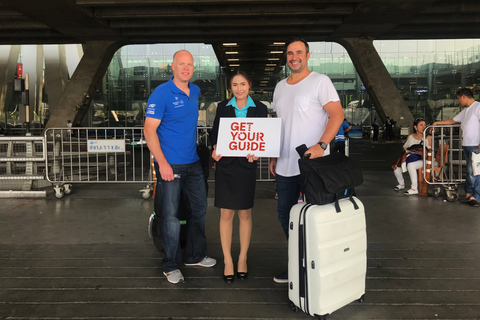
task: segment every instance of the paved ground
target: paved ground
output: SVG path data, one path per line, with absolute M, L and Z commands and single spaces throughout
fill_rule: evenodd
M 220 279 L 223 269 L 218 231 L 218 210 L 213 207 L 213 188 L 210 189 L 207 219 L 208 254 L 219 259 L 218 265 L 210 269 L 182 267 L 187 282 L 180 285 L 169 285 L 159 268 L 162 256 L 153 245 L 147 234 L 147 220 L 153 209 L 152 200 L 143 200 L 137 190 L 143 186 L 107 185 L 74 185 L 74 193 L 58 201 L 51 193 L 44 199 L 3 199 L 0 203 L 0 319 L 208 319 L 307 319 L 312 317 L 290 310 L 286 285 L 274 284 L 272 276 L 285 268 L 287 263 L 286 241 L 276 217 L 273 183 L 259 183 L 254 210 L 254 227 L 249 260 L 249 280 L 226 284 Z M 368 263 L 366 300 L 362 303 L 353 303 L 333 313 L 328 319 L 480 319 L 480 209 L 456 202 L 444 202 L 442 197 L 407 197 L 393 191 L 395 179 L 388 165 L 398 152 L 400 144 L 375 144 L 358 142 L 352 144 L 351 157 L 361 161 L 365 182 L 356 192 L 366 207 L 368 240 Z M 233 250 L 238 253 L 238 240 Z

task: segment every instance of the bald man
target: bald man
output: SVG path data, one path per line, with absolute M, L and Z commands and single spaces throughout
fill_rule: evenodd
M 162 262 L 163 272 L 169 282 L 174 284 L 184 282 L 184 277 L 177 266 L 182 257 L 179 242 L 180 232 L 180 221 L 178 217 L 178 210 L 181 194 L 190 213 L 187 222 L 187 235 L 184 260 L 186 266 L 214 267 L 216 260 L 206 256 L 205 217 L 207 206 L 206 186 L 203 169 L 196 151 L 196 141 L 197 131 L 199 87 L 189 81 L 194 73 L 193 56 L 187 50 L 180 50 L 174 54 L 172 65 L 173 77 L 167 82 L 157 87 L 148 99 L 144 128 L 144 132 L 148 147 L 154 158 L 155 169 L 157 173 L 156 200 L 156 212 L 160 221 L 162 241 L 165 256 Z

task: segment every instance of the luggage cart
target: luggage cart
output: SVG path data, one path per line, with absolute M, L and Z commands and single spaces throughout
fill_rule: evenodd
M 46 179 L 52 184 L 55 191 L 55 196 L 60 199 L 71 193 L 74 183 L 134 183 L 138 184 L 146 183 L 145 187 L 139 191 L 144 199 L 148 199 L 153 192 L 153 182 L 150 161 L 150 154 L 143 133 L 143 127 L 107 128 L 92 127 L 94 128 L 50 128 L 45 131 L 44 136 L 46 155 Z
M 432 186 L 432 196 L 439 197 L 443 189 L 447 201 L 452 202 L 456 200 L 458 196 L 458 186 L 465 182 L 463 171 L 464 163 L 462 149 L 462 134 L 460 125 L 439 125 L 437 126 L 428 126 L 424 131 L 424 142 L 426 137 L 427 133 L 431 133 L 431 139 L 432 143 L 430 151 L 426 149 L 426 145 L 424 143 L 424 162 L 423 173 L 423 180 L 430 186 Z

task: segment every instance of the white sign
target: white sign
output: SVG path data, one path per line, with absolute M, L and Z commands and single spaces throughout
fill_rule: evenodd
M 280 118 L 221 118 L 219 125 L 216 153 L 225 156 L 232 156 L 239 157 L 251 154 L 257 157 L 279 157 L 280 151 L 281 129 L 282 122 Z
M 123 139 L 109 139 L 105 140 L 88 140 L 87 146 L 88 150 L 88 152 L 96 153 L 113 152 L 125 152 L 125 140 Z

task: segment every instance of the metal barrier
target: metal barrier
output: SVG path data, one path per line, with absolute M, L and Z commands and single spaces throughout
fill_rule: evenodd
M 438 197 L 443 189 L 446 195 L 446 199 L 452 202 L 457 199 L 459 185 L 465 182 L 463 168 L 466 162 L 463 160 L 462 145 L 462 131 L 460 125 L 440 125 L 436 126 L 429 126 L 425 129 L 423 134 L 424 142 L 427 133 L 431 132 L 432 147 L 428 152 L 424 143 L 424 155 L 428 156 L 424 159 L 423 178 L 428 184 L 433 186 L 433 196 Z
M 46 152 L 44 146 L 43 137 L 24 136 L 18 137 L 10 137 L 0 136 L 0 190 L 1 188 L 0 196 L 17 197 L 21 197 L 25 196 L 32 197 L 45 196 L 45 192 L 32 190 L 36 188 L 39 181 L 44 181 L 44 176 Z
M 78 183 L 146 183 L 145 187 L 140 190 L 143 198 L 148 199 L 152 194 L 155 181 L 150 161 L 151 157 L 143 135 L 143 127 L 136 127 L 114 128 L 108 127 L 72 128 L 63 127 L 46 129 L 43 137 L 22 136 L 10 137 L 0 137 L 0 189 L 9 190 L 9 196 L 15 196 L 11 193 L 12 189 L 30 190 L 36 181 L 47 181 L 52 184 L 57 198 L 62 198 L 72 192 L 73 184 Z M 276 181 L 269 171 L 269 158 L 260 158 L 257 167 L 257 181 Z M 198 127 L 197 141 L 198 145 L 205 145 L 211 150 L 208 134 L 212 127 Z M 213 170 L 213 160 L 209 159 L 209 171 Z M 41 191 L 44 197 L 47 192 Z M 15 187 L 6 183 L 14 183 Z M 208 181 L 214 182 L 213 178 Z
M 58 199 L 72 192 L 72 183 L 147 183 L 146 187 L 140 190 L 145 199 L 151 197 L 153 181 L 150 160 L 150 154 L 145 141 L 142 127 L 108 128 L 50 128 L 44 132 L 46 155 L 46 179 L 54 185 L 55 195 Z

